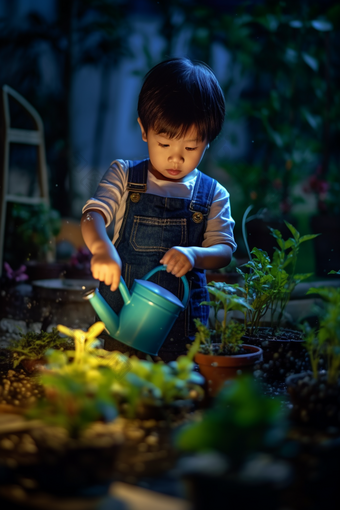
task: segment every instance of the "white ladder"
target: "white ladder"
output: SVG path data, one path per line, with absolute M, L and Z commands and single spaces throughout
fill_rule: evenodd
M 9 202 L 25 204 L 36 204 L 43 203 L 48 206 L 49 204 L 49 198 L 47 174 L 45 150 L 43 122 L 38 113 L 26 99 L 8 85 L 3 85 L 2 90 L 2 155 L 0 181 L 0 277 L 2 273 L 3 261 L 4 241 L 6 222 L 7 206 Z M 10 143 L 36 145 L 38 149 L 38 163 L 37 167 L 39 191 L 40 196 L 22 196 L 8 193 Z M 16 100 L 26 111 L 33 119 L 36 129 L 19 129 L 11 127 L 11 122 L 9 102 L 9 96 Z

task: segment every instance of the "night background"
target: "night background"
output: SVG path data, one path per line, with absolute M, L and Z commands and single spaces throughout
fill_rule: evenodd
M 0 509 L 50 508 L 195 510 L 260 508 L 264 510 L 338 510 L 340 431 L 340 2 L 331 0 L 0 0 L 0 163 Z M 170 352 L 172 361 L 162 361 L 161 345 L 173 336 L 166 315 L 174 322 L 189 300 L 188 316 L 197 314 L 191 275 L 184 282 L 183 302 L 176 304 L 169 291 L 151 281 L 136 280 L 129 288 L 119 285 L 125 303 L 118 318 L 96 288 L 100 282 L 91 275 L 91 255 L 82 238 L 80 224 L 82 209 L 113 159 L 145 159 L 148 153 L 137 122 L 137 102 L 144 75 L 161 60 L 181 56 L 204 61 L 214 70 L 226 97 L 226 117 L 222 132 L 205 154 L 199 169 L 220 182 L 229 191 L 238 247 L 228 267 L 206 271 L 208 295 L 209 317 L 206 325 L 195 319 L 195 338 L 183 336 L 179 352 Z
M 301 257 L 304 270 L 316 271 L 319 277 L 340 266 L 339 233 L 340 204 L 339 123 L 340 98 L 339 45 L 340 5 L 334 1 L 251 1 L 213 0 L 207 1 L 99 0 L 14 0 L 0 3 L 0 19 L 1 85 L 8 85 L 24 97 L 40 114 L 44 126 L 50 211 L 47 222 L 41 217 L 42 229 L 50 222 L 52 231 L 58 231 L 58 216 L 79 221 L 83 204 L 91 195 L 104 172 L 113 159 L 140 159 L 146 156 L 146 145 L 142 142 L 136 118 L 137 99 L 143 76 L 155 63 L 172 56 L 182 56 L 205 61 L 212 67 L 225 93 L 227 114 L 223 131 L 205 156 L 200 169 L 219 180 L 231 193 L 232 214 L 236 221 L 235 236 L 239 247 L 235 255 L 240 258 L 247 256 L 242 237 L 242 217 L 248 206 L 253 205 L 250 216 L 266 211 L 265 216 L 276 221 L 289 220 L 304 234 L 328 229 L 322 235 L 324 246 L 327 235 L 331 236 L 332 267 L 315 268 L 315 253 L 308 246 Z M 34 196 L 39 193 L 36 174 L 37 158 L 36 147 L 13 144 L 10 151 L 9 194 Z M 10 206 L 7 212 L 4 261 L 10 256 L 14 265 L 24 262 L 13 239 L 16 226 L 27 222 L 27 206 Z M 31 128 L 31 121 L 10 97 L 12 127 Z M 39 218 L 34 215 L 32 229 L 37 228 Z

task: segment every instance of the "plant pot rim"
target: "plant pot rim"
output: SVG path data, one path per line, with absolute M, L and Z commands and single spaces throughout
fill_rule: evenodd
M 214 355 L 199 353 L 196 354 L 194 360 L 197 364 L 206 365 L 210 365 L 213 363 L 217 363 L 216 367 L 231 366 L 240 366 L 251 365 L 257 362 L 262 360 L 263 350 L 259 347 L 254 345 L 246 344 L 242 344 L 242 347 L 249 352 L 245 354 L 225 355 Z

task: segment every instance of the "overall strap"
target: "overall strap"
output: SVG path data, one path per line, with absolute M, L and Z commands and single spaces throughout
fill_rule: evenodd
M 189 208 L 189 210 L 197 215 L 197 219 L 202 216 L 208 216 L 215 191 L 216 185 L 216 180 L 206 175 L 199 171 Z
M 129 161 L 129 168 L 127 190 L 130 191 L 140 193 L 145 193 L 147 189 L 148 161 L 148 159 L 138 161 Z

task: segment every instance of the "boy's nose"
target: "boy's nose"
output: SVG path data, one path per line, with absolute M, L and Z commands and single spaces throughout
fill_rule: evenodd
M 179 153 L 175 153 L 170 156 L 169 157 L 169 162 L 176 163 L 176 164 L 184 162 L 184 160 L 183 156 Z

